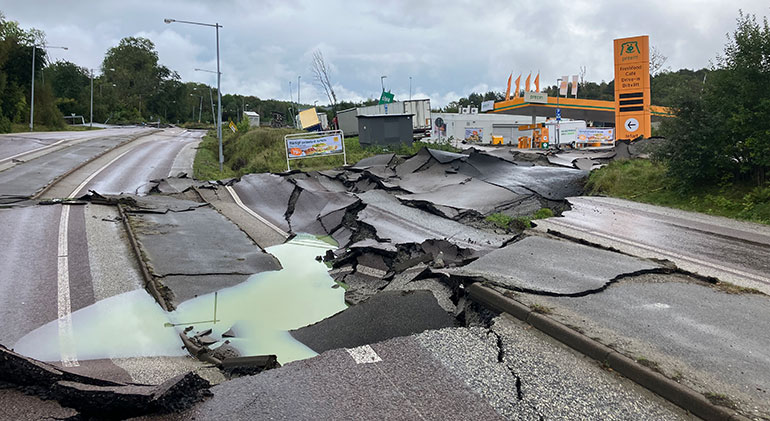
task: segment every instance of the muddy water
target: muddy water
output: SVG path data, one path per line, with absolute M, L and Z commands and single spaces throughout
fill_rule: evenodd
M 171 313 L 165 313 L 143 289 L 114 296 L 72 313 L 71 328 L 63 329 L 60 320 L 54 320 L 23 337 L 13 346 L 17 352 L 44 361 L 58 361 L 66 357 L 82 360 L 106 358 L 123 358 L 149 356 L 187 356 L 177 333 L 186 326 L 194 326 L 196 331 L 213 328 L 212 338 L 220 339 L 222 333 L 231 328 L 236 334 L 229 342 L 244 355 L 276 354 L 282 364 L 316 355 L 313 351 L 291 337 L 287 331 L 314 323 L 345 309 L 343 288 L 332 288 L 335 284 L 324 264 L 316 261 L 315 257 L 334 247 L 327 240 L 305 235 L 300 235 L 284 244 L 266 249 L 282 263 L 283 270 L 255 274 L 239 285 L 217 291 L 217 320 L 214 324 L 214 293 L 204 295 L 180 304 L 177 310 Z M 170 323 L 179 327 L 169 327 Z
M 316 355 L 313 351 L 291 337 L 287 331 L 314 323 L 345 309 L 343 288 L 331 288 L 336 284 L 329 275 L 326 265 L 315 260 L 316 256 L 323 255 L 326 250 L 335 248 L 329 243 L 308 235 L 300 235 L 286 243 L 265 249 L 279 259 L 283 269 L 253 275 L 244 283 L 217 292 L 217 323 L 194 323 L 196 330 L 213 328 L 213 338 L 217 339 L 231 327 L 237 336 L 229 339 L 230 344 L 244 355 L 276 354 L 282 364 Z M 183 302 L 171 316 L 174 323 L 186 326 L 196 321 L 213 319 L 214 293 Z

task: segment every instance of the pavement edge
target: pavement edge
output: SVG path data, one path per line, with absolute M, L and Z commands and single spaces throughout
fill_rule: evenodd
M 642 365 L 636 361 L 592 339 L 549 317 L 535 312 L 527 306 L 477 282 L 466 287 L 469 297 L 476 302 L 494 310 L 507 313 L 526 323 L 592 359 L 597 361 L 674 404 L 706 421 L 749 421 L 749 419 L 731 409 L 713 404 L 705 396 L 666 377 Z
M 164 311 L 169 311 L 170 307 L 160 292 L 154 278 L 151 274 L 142 256 L 142 253 L 138 242 L 122 205 L 118 204 L 117 206 L 120 216 L 129 239 L 130 244 L 140 268 L 143 277 L 145 282 L 145 287 L 148 291 L 158 303 Z

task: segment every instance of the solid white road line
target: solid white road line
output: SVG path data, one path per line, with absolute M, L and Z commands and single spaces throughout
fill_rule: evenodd
M 242 202 L 240 198 L 235 191 L 231 186 L 225 186 L 225 189 L 229 192 L 235 203 L 245 211 L 258 220 L 281 235 L 285 238 L 289 238 L 289 234 L 284 231 L 280 228 L 276 226 L 249 208 Z
M 651 246 L 630 240 L 621 238 L 569 224 L 558 220 L 554 218 L 548 218 L 545 222 L 592 235 L 612 241 L 614 241 L 634 247 L 640 248 L 654 253 L 655 254 L 692 263 L 753 281 L 766 284 L 770 284 L 770 279 L 764 278 L 755 274 L 709 262 L 677 253 L 673 251 Z
M 6 158 L 0 159 L 0 163 L 12 160 L 22 156 L 31 154 L 50 148 L 54 147 L 64 142 L 71 141 L 78 138 L 66 138 L 52 144 L 44 146 L 31 150 L 20 153 Z
M 62 204 L 62 208 L 59 227 L 58 244 L 57 297 L 60 355 L 62 364 L 66 367 L 70 367 L 79 366 L 76 354 L 74 336 L 72 326 L 68 258 L 68 225 L 70 210 L 70 206 Z
M 69 197 L 74 197 L 79 194 L 81 190 L 85 188 L 85 187 L 91 180 L 97 176 L 104 170 L 125 155 L 133 150 L 133 148 L 131 148 L 124 152 L 115 158 L 113 159 L 86 178 L 78 187 L 69 194 Z

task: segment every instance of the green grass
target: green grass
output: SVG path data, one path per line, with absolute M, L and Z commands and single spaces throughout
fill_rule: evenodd
M 101 130 L 101 128 L 97 127 L 80 126 L 64 125 L 60 127 L 56 127 L 48 126 L 41 124 L 34 124 L 34 132 L 64 131 L 80 131 L 97 130 Z M 11 124 L 11 129 L 10 133 L 20 133 L 29 132 L 29 124 L 13 123 L 15 124 Z
M 522 216 L 514 217 L 501 213 L 495 213 L 491 214 L 484 219 L 499 228 L 507 230 L 511 229 L 518 230 L 524 230 L 532 227 L 531 221 L 539 219 L 543 219 L 555 216 L 553 212 L 550 208 L 541 208 L 532 215 L 530 216 Z
M 265 128 L 251 129 L 234 133 L 228 129 L 223 132 L 223 145 L 225 160 L 224 171 L 220 172 L 218 166 L 218 145 L 215 133 L 212 129 L 204 138 L 199 147 L 194 164 L 194 177 L 200 179 L 217 179 L 235 177 L 250 173 L 283 172 L 287 170 L 284 135 L 301 132 L 297 130 L 281 128 Z M 396 148 L 369 147 L 365 148 L 360 145 L 357 137 L 348 137 L 344 139 L 348 164 L 353 164 L 364 158 L 383 153 L 394 153 L 411 156 L 425 146 L 435 149 L 459 151 L 447 144 L 431 144 L 416 142 L 410 146 L 402 145 Z M 291 161 L 291 169 L 299 169 L 304 171 L 321 170 L 342 167 L 345 163 L 342 155 L 325 156 Z
M 758 187 L 747 184 L 731 183 L 714 186 L 703 186 L 683 192 L 675 189 L 671 179 L 669 179 L 665 165 L 642 159 L 616 161 L 590 174 L 587 189 L 588 194 L 609 196 L 668 207 L 766 224 L 770 224 L 770 186 Z

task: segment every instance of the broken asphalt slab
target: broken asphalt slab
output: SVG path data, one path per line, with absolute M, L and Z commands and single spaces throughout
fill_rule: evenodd
M 650 261 L 563 240 L 536 236 L 529 236 L 487 254 L 466 266 L 438 271 L 467 278 L 486 280 L 495 285 L 511 289 L 547 295 L 566 295 L 570 296 L 583 295 L 603 290 L 612 282 L 620 277 L 649 272 L 662 271 L 662 267 Z
M 65 407 L 73 408 L 85 417 L 122 418 L 156 412 L 168 412 L 184 410 L 208 394 L 209 382 L 192 372 L 175 377 L 157 386 L 137 385 L 106 381 L 79 375 L 21 355 L 0 346 L 0 380 L 20 388 L 26 392 L 48 399 L 55 400 Z
M 601 342 L 611 344 L 626 354 L 645 359 L 670 377 L 679 377 L 681 382 L 702 393 L 723 394 L 738 402 L 745 415 L 751 417 L 768 417 L 770 413 L 770 340 L 765 330 L 770 322 L 770 297 L 762 294 L 732 294 L 723 292 L 719 288 L 682 275 L 645 275 L 637 278 L 627 278 L 611 286 L 599 294 L 575 298 L 549 297 L 535 297 L 522 294 L 522 299 L 533 300 L 551 308 L 555 317 L 565 323 L 575 324 L 574 319 L 579 318 L 581 328 L 590 336 L 599 338 Z
M 241 283 L 254 273 L 280 269 L 280 264 L 273 256 L 263 251 L 235 225 L 213 209 L 206 207 L 195 207 L 185 212 L 141 213 L 127 212 L 130 224 L 138 241 L 151 274 L 170 290 L 173 295 L 173 303 L 178 304 L 191 298 Z M 155 201 L 162 196 L 151 196 L 141 199 L 145 201 Z M 176 203 L 173 199 L 162 197 L 162 204 Z
M 381 189 L 365 192 L 357 195 L 367 206 L 359 212 L 357 217 L 359 221 L 375 229 L 377 238 L 381 240 L 387 240 L 395 244 L 412 243 L 421 243 L 433 239 L 445 239 L 460 246 L 477 250 L 498 248 L 512 237 L 490 233 L 411 207 L 403 205 L 399 200 Z
M 457 322 L 453 317 L 439 306 L 433 294 L 429 291 L 415 291 L 409 292 L 393 291 L 378 293 L 366 301 L 341 312 L 322 321 L 290 332 L 293 337 L 318 353 L 337 348 L 351 348 L 382 341 L 399 336 L 406 336 L 427 330 L 455 326 Z
M 289 204 L 295 189 L 295 185 L 285 178 L 275 174 L 250 174 L 242 177 L 240 181 L 234 184 L 233 188 L 246 206 L 286 232 L 291 231 L 286 217 Z

